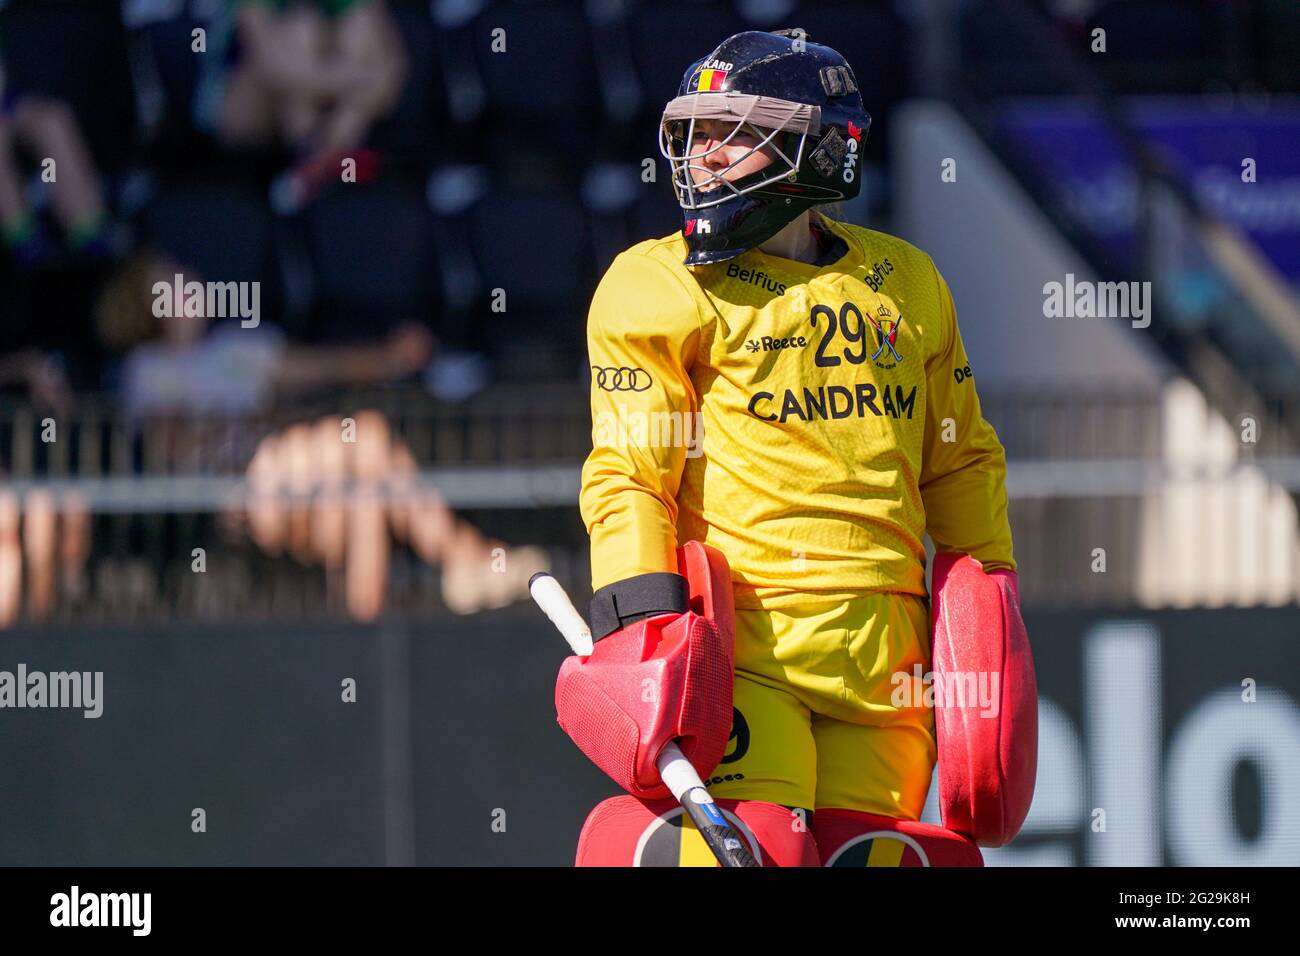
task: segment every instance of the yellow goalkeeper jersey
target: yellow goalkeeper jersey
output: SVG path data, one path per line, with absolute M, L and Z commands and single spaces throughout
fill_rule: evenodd
M 678 542 L 699 539 L 721 550 L 730 562 L 738 607 L 789 607 L 812 599 L 841 600 L 867 590 L 925 595 L 923 536 L 928 532 L 938 549 L 970 553 L 990 568 L 1015 568 L 1005 494 L 1005 455 L 993 428 L 983 419 L 950 292 L 929 256 L 895 236 L 822 219 L 848 246 L 842 258 L 824 267 L 767 255 L 756 248 L 721 264 L 687 268 L 681 234 L 639 243 L 616 257 L 595 292 L 587 325 L 594 447 L 583 468 L 580 506 L 591 541 L 593 589 L 645 572 L 674 571 Z

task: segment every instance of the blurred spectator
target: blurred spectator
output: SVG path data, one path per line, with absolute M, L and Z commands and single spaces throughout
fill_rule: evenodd
M 38 407 L 63 414 L 69 411 L 73 404 L 73 394 L 62 364 L 57 355 L 38 348 L 26 348 L 0 357 L 0 389 L 17 386 L 25 390 Z
M 247 507 L 228 511 L 223 525 L 229 535 L 250 537 L 268 555 L 287 553 L 302 563 L 343 570 L 346 605 L 356 619 L 371 620 L 383 610 L 392 542 L 409 545 L 424 561 L 442 568 L 444 604 L 460 614 L 503 605 L 527 596 L 527 576 L 546 565 L 546 556 L 535 548 L 510 551 L 454 516 L 436 490 L 414 486 L 419 469 L 409 449 L 376 411 L 361 411 L 347 429 L 339 418 L 326 418 L 313 425 L 299 424 L 263 437 L 246 469 L 253 495 Z M 152 419 L 197 415 L 243 415 L 266 410 L 274 398 L 326 386 L 356 386 L 404 378 L 427 364 L 434 340 L 421 325 L 398 325 L 382 342 L 341 345 L 292 344 L 268 322 L 245 328 L 234 318 L 212 325 L 204 315 L 188 314 L 175 279 L 202 281 L 196 272 L 153 250 L 129 259 L 101 295 L 96 317 L 101 337 L 109 348 L 125 354 L 121 377 L 123 404 L 131 415 Z M 168 309 L 156 309 L 161 294 L 173 296 Z M 343 484 L 351 484 L 358 494 L 342 499 Z M 304 496 L 296 503 L 286 501 L 285 495 Z
M 91 548 L 91 516 L 85 501 L 73 493 L 58 499 L 48 491 L 37 489 L 21 500 L 9 490 L 0 490 L 0 630 L 15 625 L 25 604 L 28 615 L 35 620 L 47 618 L 55 609 L 56 601 L 70 602 L 79 599 L 86 590 L 86 567 Z
M 277 140 L 298 152 L 307 161 L 319 161 L 322 157 L 360 146 L 371 126 L 395 108 L 406 77 L 406 57 L 396 26 L 382 0 L 320 0 L 292 3 L 281 0 L 226 0 L 226 14 L 204 62 L 210 64 L 195 97 L 196 123 L 229 147 L 262 146 Z
M 383 414 L 364 409 L 348 424 L 336 416 L 325 416 L 313 424 L 297 424 L 262 439 L 247 470 L 251 492 L 246 508 L 228 511 L 224 523 L 227 534 L 235 538 L 245 533 L 268 555 L 288 554 L 302 563 L 343 571 L 346 607 L 355 619 L 372 620 L 383 611 L 392 544 L 407 544 L 423 561 L 441 568 L 443 604 L 458 615 L 505 605 L 528 597 L 527 579 L 535 572 L 550 567 L 546 554 L 535 547 L 511 548 L 488 538 L 470 524 L 455 517 L 435 488 L 417 486 L 419 467 L 406 444 L 392 432 Z M 344 486 L 352 488 L 352 496 L 343 498 Z
M 422 369 L 431 356 L 435 342 L 428 330 L 416 323 L 399 324 L 382 341 L 341 345 L 302 345 L 290 343 L 270 322 L 261 321 L 254 327 L 243 327 L 237 317 L 210 324 L 208 316 L 188 314 L 183 298 L 173 300 L 167 319 L 156 315 L 159 283 L 174 295 L 176 275 L 186 283 L 203 281 L 197 271 L 149 249 L 129 259 L 104 289 L 97 306 L 96 322 L 102 342 L 109 350 L 124 354 L 119 386 L 126 411 L 135 415 L 153 416 L 199 412 L 236 415 L 264 408 L 276 397 L 301 393 L 328 386 L 358 386 L 402 379 Z
M 52 242 L 42 231 L 40 220 L 24 196 L 23 174 L 18 153 L 19 147 L 37 164 L 54 163 L 48 185 L 53 211 L 70 249 L 104 259 L 112 252 L 110 221 L 100 191 L 100 177 L 72 109 L 61 100 L 7 86 L 3 63 L 0 63 L 0 228 L 5 246 L 23 267 L 39 266 L 57 255 Z

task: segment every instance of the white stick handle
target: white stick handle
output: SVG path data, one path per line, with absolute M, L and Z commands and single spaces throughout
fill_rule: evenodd
M 529 584 L 530 594 L 535 602 L 557 628 L 575 654 L 579 656 L 589 656 L 595 647 L 589 628 L 558 581 L 548 572 L 538 572 L 531 577 Z
M 704 789 L 704 784 L 694 768 L 675 742 L 671 741 L 662 748 L 656 760 L 656 765 L 663 781 L 669 788 L 675 798 L 680 802 L 686 792 L 694 788 Z

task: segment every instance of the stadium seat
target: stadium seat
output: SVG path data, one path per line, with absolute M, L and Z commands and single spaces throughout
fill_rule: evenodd
M 724 38 L 750 27 L 730 4 L 680 0 L 666 2 L 644 3 L 634 13 L 630 22 L 631 43 L 634 60 L 645 96 L 647 115 L 652 121 L 657 121 L 665 103 L 676 94 L 685 69 L 695 59 L 703 56 Z
M 312 329 L 317 336 L 352 338 L 381 334 L 386 327 L 404 320 L 427 316 L 435 300 L 436 276 L 429 271 L 433 221 L 417 190 L 391 178 L 368 184 L 335 187 L 325 193 L 302 214 L 306 248 L 311 261 L 319 320 Z
M 578 6 L 508 3 L 493 7 L 490 18 L 481 18 L 475 25 L 475 49 L 487 97 L 486 134 L 495 155 L 509 155 L 528 144 L 576 161 L 592 148 L 593 117 L 599 116 L 600 101 L 595 93 L 602 80 L 594 69 L 587 26 Z M 493 30 L 504 30 L 505 53 L 492 53 Z
M 1241 6 L 1232 2 L 1209 4 L 1180 0 L 1125 0 L 1104 5 L 1088 21 L 1087 32 L 1099 27 L 1107 31 L 1107 56 L 1097 64 L 1117 87 L 1127 93 L 1151 93 L 1178 92 L 1197 88 L 1207 79 L 1227 73 L 1230 66 L 1233 15 L 1231 7 Z
M 274 218 L 267 207 L 264 194 L 252 186 L 222 183 L 174 183 L 163 186 L 143 215 L 141 239 L 165 252 L 183 266 L 195 269 L 208 281 L 259 281 L 263 283 L 261 297 L 262 309 L 269 311 L 269 294 L 279 286 L 274 246 Z
M 580 197 L 561 193 L 497 191 L 472 210 L 469 227 L 472 246 L 484 284 L 483 306 L 474 313 L 486 329 L 492 352 L 519 377 L 573 376 L 581 360 L 586 302 L 593 288 L 592 259 Z M 506 310 L 498 314 L 490 310 L 493 289 L 504 289 Z

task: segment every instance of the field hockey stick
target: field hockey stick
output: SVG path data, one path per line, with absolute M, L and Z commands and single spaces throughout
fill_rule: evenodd
M 726 820 L 692 765 L 674 741 L 669 741 L 656 757 L 656 766 L 664 782 L 692 821 L 722 867 L 759 867 L 741 837 Z M 589 656 L 595 647 L 589 628 L 558 581 L 548 572 L 538 572 L 530 578 L 529 589 L 534 601 L 556 627 L 577 656 Z

